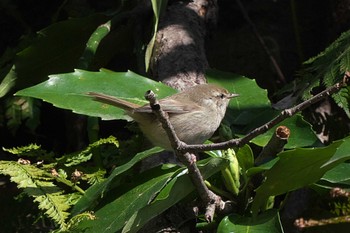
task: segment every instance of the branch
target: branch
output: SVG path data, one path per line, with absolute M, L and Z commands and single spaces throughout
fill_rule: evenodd
M 220 143 L 207 144 L 187 145 L 182 143 L 180 148 L 177 149 L 184 152 L 197 152 L 204 151 L 225 149 L 233 147 L 240 147 L 246 144 L 251 140 L 256 137 L 266 132 L 270 129 L 284 120 L 292 116 L 308 107 L 333 94 L 339 91 L 340 89 L 348 84 L 350 77 L 350 72 L 346 72 L 343 78 L 343 80 L 339 82 L 309 99 L 291 108 L 283 110 L 279 115 L 270 121 L 263 125 L 253 130 L 245 136 L 243 138 L 235 139 Z
M 235 139 L 227 141 L 227 142 L 203 145 L 189 145 L 179 140 L 171 123 L 168 114 L 163 111 L 156 98 L 155 94 L 151 91 L 146 92 L 145 97 L 150 103 L 151 109 L 161 123 L 164 130 L 165 130 L 177 157 L 188 169 L 189 175 L 201 198 L 206 203 L 206 210 L 205 217 L 208 222 L 212 221 L 216 209 L 222 212 L 230 211 L 231 208 L 229 204 L 222 201 L 220 196 L 218 196 L 208 189 L 193 158 L 194 154 L 190 154 L 197 152 L 211 150 L 227 149 L 236 146 L 242 146 L 248 143 L 252 139 L 261 134 L 264 133 L 285 119 L 294 115 L 298 112 L 330 95 L 331 95 L 340 90 L 349 81 L 350 73 L 346 72 L 344 76 L 343 81 L 338 83 L 322 92 L 294 107 L 282 111 L 281 114 L 264 125 L 252 131 L 244 137 L 240 139 Z M 284 133 L 282 129 L 282 138 Z
M 208 189 L 198 168 L 195 162 L 195 155 L 187 152 L 180 151 L 179 149 L 187 145 L 179 140 L 172 125 L 170 123 L 168 114 L 162 110 L 156 98 L 155 94 L 151 91 L 146 91 L 145 97 L 150 103 L 151 108 L 161 123 L 168 136 L 175 153 L 178 159 L 187 167 L 190 178 L 201 198 L 206 204 L 206 209 L 205 218 L 208 222 L 212 222 L 216 209 L 219 208 L 220 210 L 225 209 L 227 210 L 229 205 L 227 205 L 222 201 L 220 196 L 218 196 Z
M 244 18 L 251 27 L 253 31 L 254 34 L 258 40 L 265 52 L 268 56 L 280 79 L 283 83 L 286 83 L 286 80 L 284 75 L 281 69 L 276 60 L 268 48 L 268 47 L 258 31 L 255 25 L 250 18 L 241 1 L 240 0 L 236 0 L 236 2 L 240 9 L 242 13 Z
M 282 151 L 283 151 L 284 146 L 288 143 L 288 141 L 290 134 L 290 129 L 285 126 L 278 126 L 271 138 L 267 144 L 263 149 L 259 155 L 255 160 L 255 165 L 260 165 L 264 163 L 273 159 L 276 155 Z

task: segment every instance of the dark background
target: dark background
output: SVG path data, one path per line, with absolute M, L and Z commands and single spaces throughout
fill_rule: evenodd
M 237 73 L 255 79 L 261 87 L 268 89 L 271 96 L 280 88 L 295 79 L 303 61 L 321 52 L 344 31 L 349 30 L 350 16 L 350 0 L 344 0 L 248 0 L 242 1 L 246 11 L 269 49 L 278 63 L 286 79 L 278 76 L 267 55 L 253 32 L 252 27 L 244 18 L 241 10 L 234 0 L 219 0 L 219 15 L 217 27 L 209 32 L 207 42 L 207 55 L 211 68 Z M 23 39 L 34 37 L 36 32 L 56 22 L 73 17 L 82 17 L 97 12 L 105 12 L 119 7 L 119 1 L 108 0 L 104 1 L 86 0 L 61 1 L 57 0 L 44 1 L 36 0 L 0 0 L 0 55 L 4 55 L 8 49 L 24 47 Z M 81 149 L 82 145 L 87 144 L 86 136 L 81 138 L 78 147 L 71 146 L 70 135 L 71 129 L 65 120 L 69 114 L 69 120 L 71 114 L 42 102 L 40 106 L 41 110 L 38 118 L 40 123 L 37 128 L 30 130 L 26 127 L 25 122 L 19 124 L 15 130 L 8 127 L 5 108 L 9 95 L 0 100 L 0 146 L 8 148 L 33 143 L 39 144 L 48 151 L 56 151 L 60 153 L 66 153 Z M 30 198 L 20 194 L 15 185 L 6 177 L 0 177 L 0 232 L 46 232 L 52 227 L 51 223 L 38 218 L 37 209 Z M 132 51 L 124 56 L 116 57 L 104 67 L 117 71 L 131 70 L 142 73 L 134 64 L 136 58 Z M 120 124 L 107 122 L 101 125 L 102 134 L 108 135 L 114 133 L 110 126 Z M 11 159 L 6 154 L 0 152 L 1 159 Z M 59 7 L 63 7 L 58 16 L 56 13 Z M 126 135 L 118 135 L 119 139 Z M 0 77 L 4 77 L 3 71 Z

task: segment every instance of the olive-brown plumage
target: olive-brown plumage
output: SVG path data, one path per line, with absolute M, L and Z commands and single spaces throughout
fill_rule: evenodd
M 225 114 L 228 105 L 231 98 L 238 95 L 230 93 L 225 89 L 212 84 L 201 84 L 189 88 L 184 91 L 159 100 L 162 110 L 168 113 L 170 121 L 179 139 L 188 144 L 200 144 L 211 137 L 219 126 Z M 91 92 L 87 94 L 91 96 L 97 101 L 115 106 L 124 109 L 128 115 L 136 121 L 147 138 L 155 145 L 170 150 L 172 149 L 168 138 L 160 123 L 152 112 L 149 104 L 142 106 L 114 97 L 98 93 Z

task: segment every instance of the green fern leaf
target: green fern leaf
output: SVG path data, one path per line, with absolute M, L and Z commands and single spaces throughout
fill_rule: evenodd
M 18 188 L 22 188 L 25 193 L 29 196 L 33 197 L 35 202 L 39 202 L 39 209 L 44 210 L 46 215 L 52 219 L 63 228 L 67 227 L 65 221 L 69 214 L 67 211 L 70 207 L 67 201 L 67 197 L 63 193 L 56 185 L 51 182 L 52 178 L 44 171 L 32 165 L 25 165 L 12 161 L 0 161 L 0 174 L 9 175 L 12 182 L 17 182 Z
M 346 71 L 350 71 L 350 31 L 348 31 L 343 33 L 340 37 L 322 52 L 318 55 L 310 59 L 304 63 L 304 68 L 301 73 L 302 79 L 301 86 L 304 90 L 303 98 L 306 99 L 310 97 L 310 93 L 312 89 L 320 84 L 320 82 L 327 88 L 333 85 L 337 82 L 341 81 Z M 346 88 L 340 92 L 331 96 L 334 100 L 340 107 L 344 109 L 349 118 L 350 116 L 349 108 L 350 110 L 349 92 Z
M 31 144 L 27 146 L 26 146 L 10 148 L 11 149 L 3 148 L 4 152 L 5 151 L 18 156 L 25 157 L 34 157 L 38 160 L 43 159 L 46 161 L 51 161 L 53 157 L 53 153 L 50 153 L 45 150 L 41 148 L 41 146 L 35 144 Z
M 66 225 L 65 220 L 68 218 L 69 214 L 67 211 L 70 207 L 67 203 L 66 201 L 66 197 L 64 196 L 62 192 L 57 192 L 53 193 L 43 193 L 35 198 L 34 201 L 39 203 L 39 209 L 46 210 L 45 214 L 59 224 L 61 228 L 66 228 Z
M 119 147 L 119 143 L 117 139 L 115 137 L 111 136 L 110 137 L 103 139 L 101 139 L 91 144 L 84 150 L 80 152 L 71 154 L 70 155 L 66 155 L 61 158 L 58 159 L 58 161 L 68 167 L 73 166 L 75 166 L 88 161 L 92 158 L 93 152 L 92 154 L 93 149 L 94 149 L 106 144 L 111 144 L 118 148 Z
M 332 96 L 337 105 L 341 107 L 344 110 L 348 117 L 350 117 L 350 108 L 349 110 L 350 102 L 350 87 L 348 86 L 344 88 L 343 88 L 337 93 L 333 95 Z
M 102 182 L 105 178 L 104 179 L 106 172 L 105 170 L 98 170 L 98 171 L 91 174 L 84 174 L 84 178 L 82 179 L 87 180 L 87 181 L 90 185 L 94 185 L 94 184 Z
M 350 65 L 350 47 L 347 47 L 344 51 L 341 57 L 340 64 L 340 70 L 342 73 L 346 73 L 344 72 L 349 71 Z
M 333 61 L 331 65 L 329 65 L 328 70 L 324 72 L 323 76 L 322 83 L 327 87 L 331 86 L 337 82 L 340 81 L 340 76 L 343 77 L 343 75 L 340 75 L 340 64 Z
M 83 212 L 83 213 L 75 215 L 68 221 L 66 229 L 57 229 L 50 232 L 53 233 L 69 233 L 84 232 L 80 229 L 77 229 L 78 224 L 82 221 L 85 220 L 95 220 L 96 218 L 96 217 L 93 212 Z

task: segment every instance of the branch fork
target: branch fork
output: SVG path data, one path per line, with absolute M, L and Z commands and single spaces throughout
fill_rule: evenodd
M 199 194 L 200 197 L 206 205 L 206 209 L 205 218 L 208 223 L 212 221 L 216 210 L 227 213 L 232 210 L 232 206 L 229 205 L 229 202 L 225 203 L 220 197 L 208 189 L 198 168 L 193 158 L 195 153 L 203 151 L 225 149 L 233 147 L 240 147 L 248 143 L 254 138 L 266 132 L 273 127 L 287 118 L 292 116 L 319 101 L 339 91 L 343 87 L 347 85 L 350 79 L 350 72 L 346 72 L 342 81 L 321 92 L 309 99 L 291 108 L 283 110 L 278 116 L 265 124 L 253 130 L 242 138 L 229 140 L 225 142 L 209 144 L 188 145 L 180 140 L 177 136 L 175 131 L 170 121 L 167 113 L 163 111 L 158 101 L 154 92 L 150 90 L 145 93 L 145 97 L 149 102 L 152 110 L 162 125 L 168 136 L 174 151 L 177 157 L 188 169 L 190 177 Z M 281 133 L 283 134 L 287 131 L 279 129 L 276 133 L 277 134 Z M 288 132 L 288 137 L 290 132 Z

